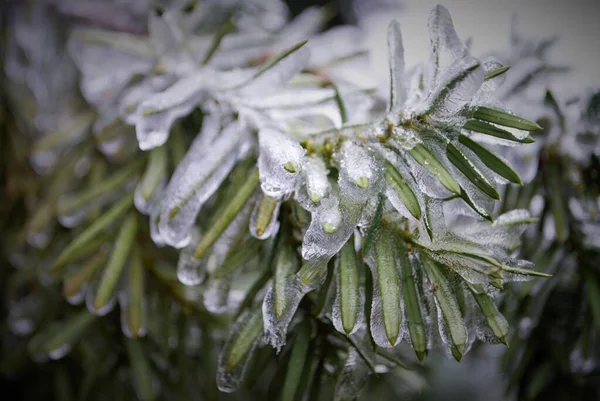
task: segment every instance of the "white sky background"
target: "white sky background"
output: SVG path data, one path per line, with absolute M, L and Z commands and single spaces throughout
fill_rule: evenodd
M 557 64 L 571 66 L 573 70 L 570 75 L 557 79 L 552 83 L 555 89 L 575 94 L 590 87 L 600 87 L 600 0 L 405 0 L 403 10 L 397 15 L 388 15 L 400 22 L 404 41 L 406 64 L 410 66 L 421 60 L 427 60 L 429 48 L 427 25 L 429 12 L 437 4 L 441 4 L 448 8 L 452 16 L 455 27 L 461 39 L 473 38 L 473 54 L 479 56 L 493 49 L 504 49 L 508 48 L 510 26 L 512 15 L 517 12 L 520 21 L 519 26 L 523 33 L 537 37 L 559 35 L 559 39 L 549 54 L 551 60 Z M 377 36 L 382 38 L 377 43 L 385 43 L 386 24 L 376 24 Z

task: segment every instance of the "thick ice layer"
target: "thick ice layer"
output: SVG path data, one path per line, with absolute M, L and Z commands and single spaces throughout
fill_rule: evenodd
M 358 204 L 354 203 L 350 198 L 342 197 L 337 200 L 334 194 L 330 194 L 328 198 L 323 199 L 320 206 L 312 213 L 312 219 L 310 225 L 305 234 L 302 246 L 302 257 L 305 259 L 311 259 L 323 257 L 332 257 L 338 252 L 354 231 L 360 219 L 364 207 L 364 203 Z
M 438 72 L 445 70 L 453 65 L 456 60 L 464 58 L 468 53 L 467 49 L 458 36 L 456 32 L 449 12 L 445 7 L 438 5 L 431 11 L 428 25 L 432 51 L 433 64 Z
M 258 165 L 260 178 L 261 188 L 266 195 L 277 198 L 288 194 L 296 187 L 299 176 L 303 166 L 305 155 L 305 151 L 298 143 L 282 133 L 269 128 L 264 128 L 259 133 L 259 152 Z
M 246 96 L 235 101 L 246 106 L 261 110 L 296 108 L 311 105 L 318 105 L 329 100 L 334 99 L 335 93 L 333 89 L 327 88 L 301 88 L 288 88 L 280 90 L 267 96 L 259 92 L 251 96 Z
M 193 149 L 197 154 L 188 158 L 178 166 L 173 178 L 164 192 L 166 197 L 161 201 L 161 210 L 159 228 L 160 234 L 168 245 L 180 248 L 185 241 L 203 203 L 216 191 L 232 169 L 237 159 L 237 151 L 244 134 L 244 125 L 238 121 L 234 121 L 226 127 L 212 145 L 205 149 Z
M 334 27 L 320 34 L 313 36 L 307 44 L 311 54 L 310 65 L 319 67 L 326 66 L 328 67 L 336 61 L 348 57 L 354 57 L 361 52 L 366 51 L 367 47 L 362 38 L 363 32 L 357 27 L 348 25 Z
M 340 167 L 339 184 L 341 193 L 355 203 L 362 203 L 366 201 L 377 193 L 381 186 L 383 173 L 384 169 L 381 163 L 364 147 L 346 140 L 342 146 L 339 157 L 341 166 Z
M 390 83 L 391 91 L 390 108 L 397 108 L 405 102 L 406 98 L 406 88 L 404 84 L 405 65 L 404 58 L 404 49 L 402 41 L 402 37 L 399 23 L 393 20 L 388 27 L 388 52 L 390 75 Z
M 440 72 L 437 84 L 426 101 L 428 110 L 434 117 L 443 120 L 456 121 L 460 121 L 460 117 L 456 114 L 468 104 L 480 88 L 484 81 L 484 72 L 477 60 L 470 56 L 467 56 L 459 60 L 455 60 L 449 68 Z

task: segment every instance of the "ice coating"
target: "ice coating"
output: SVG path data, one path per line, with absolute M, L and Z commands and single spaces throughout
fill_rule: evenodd
M 268 128 L 264 128 L 258 133 L 259 143 L 259 153 L 258 164 L 261 188 L 266 195 L 277 198 L 287 195 L 296 187 L 299 175 L 303 166 L 305 155 L 305 151 L 298 143 L 279 131 Z
M 349 332 L 344 328 L 344 324 L 342 320 L 342 313 L 341 289 L 339 265 L 339 257 L 336 263 L 336 269 L 334 274 L 335 290 L 335 296 L 331 313 L 331 318 L 335 328 L 341 333 L 349 335 L 353 334 L 363 325 L 364 317 L 364 296 L 362 291 L 351 294 L 358 299 L 354 300 L 359 308 L 356 317 L 356 322 Z
M 438 77 L 438 83 L 427 100 L 429 111 L 433 116 L 442 120 L 460 120 L 460 116 L 457 116 L 457 112 L 467 105 L 480 88 L 484 81 L 484 72 L 477 60 L 469 56 L 464 57 L 464 58 L 457 60 L 445 70 L 441 71 Z
M 264 329 L 265 341 L 270 344 L 279 352 L 286 343 L 286 336 L 289 324 L 294 316 L 301 300 L 307 293 L 321 286 L 325 280 L 328 258 L 321 257 L 305 262 L 300 272 L 311 271 L 308 282 L 304 282 L 300 273 L 283 278 L 278 284 L 279 292 L 285 294 L 285 303 L 281 309 L 275 299 L 275 294 L 273 285 L 268 287 L 263 303 L 262 308 L 264 323 Z
M 268 94 L 283 86 L 291 77 L 301 70 L 308 64 L 310 57 L 310 53 L 307 47 L 305 46 L 287 55 L 276 64 L 265 70 L 260 70 L 254 79 L 237 90 L 239 94 L 243 96 L 252 95 L 259 93 Z
M 208 287 L 203 291 L 203 304 L 210 313 L 219 314 L 226 313 L 232 310 L 231 306 L 230 297 L 231 282 L 228 280 L 213 280 L 208 283 Z
M 366 384 L 371 373 L 370 368 L 359 353 L 355 348 L 350 348 L 348 354 L 346 361 L 335 389 L 335 396 L 334 401 L 348 400 L 356 397 Z
M 412 157 L 408 156 L 406 159 L 408 166 L 419 187 L 421 193 L 431 197 L 440 199 L 449 197 L 453 194 L 447 188 L 443 186 L 437 177 L 428 169 L 420 164 Z M 440 155 L 441 159 L 438 159 L 441 163 L 448 164 L 446 155 L 441 149 L 437 148 L 436 152 L 432 152 L 436 158 Z M 430 146 L 433 144 L 429 143 L 427 144 Z
M 255 204 L 250 221 L 250 234 L 256 238 L 262 240 L 276 235 L 279 227 L 278 216 L 281 203 L 278 199 L 271 198 L 264 196 L 259 198 Z
M 237 320 L 230 332 L 229 337 L 219 355 L 217 365 L 217 385 L 219 389 L 224 392 L 235 392 L 243 381 L 248 365 L 256 348 L 260 344 L 262 337 L 262 315 L 260 309 L 253 310 L 244 312 Z
M 234 100 L 240 104 L 261 110 L 278 109 L 282 108 L 289 109 L 310 105 L 318 105 L 334 98 L 335 94 L 334 90 L 329 88 L 284 88 L 266 96 L 261 93 L 256 93 Z
M 494 91 L 502 86 L 502 85 L 506 79 L 506 73 L 500 75 L 490 79 L 488 79 L 484 82 L 482 86 L 482 90 L 487 91 Z M 483 67 L 485 74 L 503 67 L 502 63 L 495 58 L 491 58 L 484 62 Z
M 205 70 L 201 70 L 189 76 L 182 78 L 166 89 L 151 96 L 147 99 L 141 102 L 138 107 L 136 113 L 139 118 L 145 115 L 149 115 L 172 108 L 183 105 L 184 103 L 193 102 L 197 99 L 202 92 L 209 84 L 211 77 Z
M 418 133 L 413 130 L 397 126 L 392 127 L 392 133 L 393 143 L 401 148 L 405 150 L 409 150 L 421 142 L 418 136 Z
M 225 128 L 210 148 L 193 147 L 189 152 L 194 152 L 180 164 L 165 191 L 165 196 L 161 202 L 161 210 L 159 226 L 160 234 L 167 244 L 180 248 L 185 241 L 200 209 L 204 203 L 219 187 L 234 166 L 237 159 L 237 151 L 244 134 L 244 125 L 239 121 L 234 121 Z
M 190 113 L 195 106 L 195 102 L 191 104 L 185 104 L 146 116 L 135 118 L 136 134 L 140 149 L 144 151 L 149 150 L 162 145 L 167 141 L 171 127 L 177 119 Z
M 405 182 L 410 188 L 418 201 L 421 211 L 425 209 L 425 207 L 421 191 L 417 183 L 407 165 L 405 159 L 392 152 L 389 151 L 384 153 L 386 158 L 400 174 Z M 410 212 L 396 191 L 388 184 L 385 185 L 385 195 L 395 209 L 403 216 L 411 220 L 416 220 L 414 216 Z
M 212 274 L 216 269 L 222 265 L 231 247 L 236 245 L 236 239 L 239 239 L 239 235 L 247 232 L 248 222 L 250 214 L 252 210 L 252 204 L 248 203 L 235 217 L 219 238 L 215 241 L 210 250 L 200 259 L 195 258 L 194 254 L 203 234 L 195 225 L 192 229 L 192 233 L 190 242 L 180 253 L 177 269 L 178 279 L 184 284 L 190 286 L 201 284 L 205 279 L 207 274 Z M 220 309 L 218 305 L 223 303 L 215 299 L 209 299 L 209 303 Z M 217 288 L 217 295 L 223 293 Z
M 390 75 L 390 85 L 391 89 L 390 100 L 390 108 L 396 108 L 404 103 L 406 99 L 406 89 L 404 85 L 405 64 L 404 59 L 404 48 L 403 46 L 400 25 L 397 21 L 392 21 L 388 28 L 388 52 Z
M 172 75 L 164 74 L 166 75 L 150 76 L 137 84 L 126 88 L 117 103 L 119 114 L 127 124 L 135 125 L 135 112 L 142 101 L 146 99 L 146 97 L 157 92 L 163 91 L 173 84 L 176 78 Z
M 98 316 L 104 316 L 113 310 L 117 303 L 117 297 L 118 291 L 113 291 L 113 292 L 110 298 L 102 307 L 98 308 L 95 305 L 95 301 L 96 293 L 98 289 L 101 279 L 97 278 L 91 282 L 87 290 L 85 299 L 85 303 L 88 311 Z
M 432 53 L 432 57 L 435 68 L 434 77 L 437 77 L 438 72 L 444 71 L 453 65 L 455 61 L 463 58 L 468 55 L 468 51 L 456 33 L 449 11 L 445 7 L 438 5 L 431 11 L 428 24 Z
M 157 92 L 139 104 L 134 114 L 127 119 L 135 125 L 140 149 L 146 150 L 163 145 L 168 138 L 170 129 L 175 120 L 190 113 L 204 98 L 208 89 L 218 81 L 217 77 L 209 70 L 201 70 L 183 78 L 161 92 Z

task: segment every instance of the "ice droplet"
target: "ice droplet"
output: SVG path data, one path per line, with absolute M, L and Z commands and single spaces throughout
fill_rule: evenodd
M 494 91 L 500 87 L 504 82 L 506 78 L 506 73 L 500 75 L 490 79 L 486 80 L 483 84 L 481 89 L 489 92 Z M 483 63 L 483 68 L 485 74 L 489 72 L 503 67 L 502 63 L 495 59 L 496 58 L 492 58 Z
M 204 305 L 209 312 L 216 314 L 220 314 L 227 313 L 231 308 L 231 304 L 229 301 L 230 296 L 231 282 L 228 280 L 211 280 L 208 285 L 203 294 L 203 301 Z
M 190 113 L 197 104 L 185 104 L 168 109 L 161 112 L 157 112 L 147 116 L 135 118 L 136 134 L 140 149 L 146 151 L 162 145 L 167 141 L 171 127 L 175 120 Z
M 381 187 L 384 168 L 378 159 L 374 158 L 366 148 L 350 141 L 346 141 L 342 146 L 340 153 L 340 175 L 338 181 L 341 193 L 356 203 L 361 203 L 366 201 L 376 193 Z
M 183 284 L 189 286 L 194 286 L 199 284 L 204 280 L 205 272 L 202 268 L 203 259 L 195 259 L 193 255 L 200 240 L 201 234 L 199 229 L 195 226 L 191 228 L 189 243 L 180 251 L 177 267 L 177 276 L 179 281 Z
M 306 190 L 310 201 L 316 205 L 327 195 L 330 189 L 330 184 L 328 178 L 328 171 L 325 164 L 321 158 L 317 157 L 309 157 L 306 161 L 304 168 L 305 181 L 306 185 Z
M 88 311 L 98 316 L 104 316 L 113 310 L 117 303 L 117 295 L 118 291 L 113 291 L 110 299 L 100 308 L 96 308 L 95 303 L 95 299 L 98 288 L 101 280 L 97 278 L 91 282 L 87 290 L 86 295 L 85 301 Z
M 259 133 L 259 152 L 258 165 L 260 178 L 261 188 L 266 195 L 276 198 L 284 196 L 291 192 L 295 188 L 304 160 L 305 150 L 296 142 L 281 132 L 268 128 L 264 128 Z

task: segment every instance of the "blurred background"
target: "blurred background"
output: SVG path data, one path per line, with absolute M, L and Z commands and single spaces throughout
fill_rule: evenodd
M 444 1 L 422 0 L 407 1 L 391 0 L 337 0 L 331 1 L 287 0 L 291 13 L 297 15 L 308 6 L 328 4 L 338 12 L 337 16 L 331 20 L 331 25 L 346 23 L 363 25 L 372 35 L 370 47 L 386 47 L 387 20 L 395 19 L 401 23 L 405 49 L 406 64 L 410 66 L 428 58 L 429 52 L 429 38 L 427 32 L 428 14 L 434 5 L 440 3 L 450 9 L 458 35 L 464 40 L 471 38 L 472 53 L 477 56 L 486 54 L 491 50 L 505 50 L 509 48 L 511 24 L 516 24 L 524 35 L 538 38 L 558 36 L 558 40 L 548 53 L 550 63 L 571 68 L 571 72 L 567 77 L 555 79 L 551 85 L 557 92 L 578 93 L 592 86 L 600 86 L 600 0 L 448 0 Z M 426 366 L 431 384 L 418 393 L 403 398 L 417 400 L 516 400 L 516 395 L 505 391 L 508 386 L 508 380 L 502 369 L 501 359 L 506 347 L 502 345 L 478 344 L 460 364 L 448 358 L 441 352 L 434 352 L 427 358 Z M 7 399 L 13 399 L 9 394 L 19 394 L 31 383 L 27 373 L 16 378 L 0 377 L 0 388 Z M 115 20 L 114 23 L 138 25 L 141 21 Z M 375 395 L 365 390 L 374 399 L 394 399 L 382 394 Z M 372 62 L 387 66 L 387 60 L 383 58 Z M 0 6 L 5 6 L 8 0 L 0 0 Z M 40 371 L 32 371 L 31 376 L 38 375 Z M 385 50 L 374 53 L 385 55 Z M 5 23 L 7 16 L 3 15 L 1 19 Z M 2 265 L 8 261 L 1 260 Z

